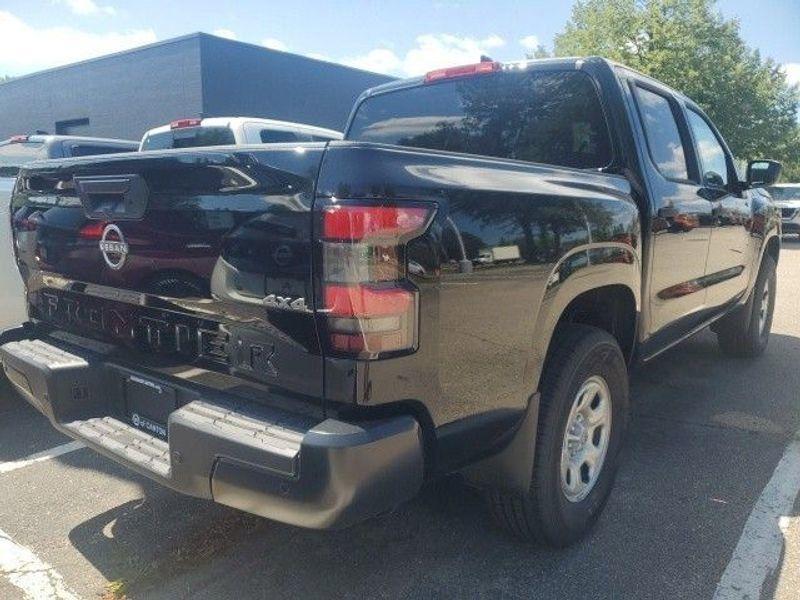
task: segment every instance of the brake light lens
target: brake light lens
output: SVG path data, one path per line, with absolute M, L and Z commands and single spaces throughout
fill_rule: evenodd
M 417 347 L 418 291 L 407 278 L 406 246 L 409 241 L 423 234 L 432 220 L 435 210 L 433 205 L 417 203 L 385 203 L 375 204 L 336 201 L 322 205 L 320 226 L 322 251 L 321 313 L 324 317 L 328 345 L 333 352 L 363 359 L 376 359 L 388 353 L 411 352 Z
M 444 80 L 494 73 L 501 70 L 502 64 L 498 62 L 491 61 L 477 63 L 430 71 L 425 76 L 424 83 L 432 83 Z
M 184 128 L 197 127 L 201 125 L 201 118 L 185 118 L 172 121 L 170 124 L 170 129 L 180 129 Z
M 381 206 L 370 207 L 362 206 L 330 206 L 325 209 L 324 226 L 323 236 L 327 239 L 337 239 L 353 241 L 385 237 L 395 241 L 417 231 L 426 223 L 428 216 L 428 209 L 415 207 Z
M 79 239 L 94 240 L 101 240 L 103 232 L 106 226 L 106 223 L 102 221 L 91 221 L 86 224 L 79 230 L 78 235 Z
M 23 143 L 28 141 L 29 137 L 30 136 L 24 135 L 14 135 L 9 139 L 9 143 Z

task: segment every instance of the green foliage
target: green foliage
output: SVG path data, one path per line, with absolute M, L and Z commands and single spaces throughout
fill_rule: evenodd
M 774 61 L 747 47 L 740 37 L 738 20 L 726 20 L 715 8 L 715 0 L 578 0 L 564 31 L 555 38 L 554 51 L 556 56 L 578 56 L 599 55 L 622 63 L 662 81 L 686 94 L 701 106 L 718 127 L 736 156 L 742 158 L 774 158 L 784 163 L 784 180 L 800 180 L 800 127 L 798 123 L 799 89 L 787 84 L 785 74 Z

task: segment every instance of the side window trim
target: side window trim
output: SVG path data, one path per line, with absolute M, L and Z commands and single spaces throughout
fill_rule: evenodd
M 727 145 L 711 120 L 698 107 L 690 105 L 686 105 L 685 110 L 693 113 L 705 123 L 713 135 L 722 150 L 726 165 L 727 177 L 727 183 L 722 189 L 729 190 L 733 181 L 738 181 L 738 175 L 733 167 L 733 158 Z M 700 184 L 705 186 L 704 177 L 704 168 L 694 132 L 690 126 L 689 131 L 692 138 L 692 145 L 697 158 L 699 178 Z
M 629 83 L 637 114 L 642 130 L 648 157 L 658 173 L 667 180 L 677 183 L 692 185 L 701 185 L 699 163 L 694 144 L 694 139 L 692 135 L 684 112 L 685 108 L 670 92 L 641 79 L 631 79 Z M 647 130 L 638 92 L 640 88 L 664 98 L 668 103 L 680 136 L 687 168 L 688 179 L 670 177 L 662 172 L 652 152 L 650 141 L 647 135 Z

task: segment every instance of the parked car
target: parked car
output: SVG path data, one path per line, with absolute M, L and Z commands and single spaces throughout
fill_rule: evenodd
M 141 151 L 224 145 L 237 145 L 271 143 L 285 143 L 338 140 L 343 138 L 340 132 L 304 124 L 267 119 L 248 117 L 215 117 L 211 118 L 184 118 L 150 130 L 144 134 L 140 146 Z
M 27 318 L 25 296 L 21 278 L 15 263 L 11 237 L 9 207 L 11 194 L 16 177 L 20 167 L 30 161 L 47 158 L 59 158 L 134 151 L 138 148 L 138 143 L 121 140 L 68 136 L 40 135 L 18 135 L 0 142 L 0 306 L 4 307 L 0 313 L 0 330 L 20 325 Z
M 787 183 L 769 186 L 767 189 L 776 205 L 780 208 L 782 221 L 782 234 L 800 234 L 800 183 Z
M 460 471 L 486 494 L 496 519 L 517 536 L 563 547 L 581 538 L 598 518 L 612 488 L 629 415 L 628 370 L 711 324 L 724 354 L 753 357 L 765 352 L 771 328 L 780 244 L 780 215 L 763 188 L 777 179 L 780 164 L 754 160 L 740 182 L 726 142 L 694 102 L 655 80 L 601 58 L 472 64 L 374 88 L 358 99 L 341 142 L 270 145 L 242 152 L 218 148 L 43 162 L 21 170 L 12 204 L 17 216 L 41 211 L 35 227 L 14 218 L 16 239 L 33 230 L 37 249 L 63 234 L 58 257 L 20 259 L 30 310 L 30 323 L 1 337 L 0 357 L 10 380 L 61 431 L 120 463 L 176 490 L 291 524 L 317 528 L 342 527 L 383 512 L 415 495 L 425 479 Z M 190 292 L 165 282 L 156 293 L 142 273 L 156 272 L 162 256 L 184 261 L 175 274 L 203 274 L 205 286 Z M 519 258 L 499 269 L 471 268 L 485 248 L 517 247 Z M 43 227 L 55 210 L 68 228 Z

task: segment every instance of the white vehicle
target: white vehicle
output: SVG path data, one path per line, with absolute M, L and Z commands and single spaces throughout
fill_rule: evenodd
M 515 261 L 519 260 L 521 257 L 518 245 L 510 245 L 508 246 L 499 246 L 491 248 L 486 248 L 481 250 L 477 259 L 475 260 L 480 264 L 488 264 Z
M 212 117 L 210 118 L 184 118 L 147 131 L 143 137 L 139 150 L 144 151 L 209 146 L 305 142 L 339 140 L 343 138 L 342 133 L 336 131 L 304 124 L 282 121 L 248 117 Z
M 782 232 L 784 235 L 791 234 L 800 234 L 800 183 L 787 183 L 785 184 L 777 184 L 767 188 L 774 202 L 781 209 L 782 225 Z

